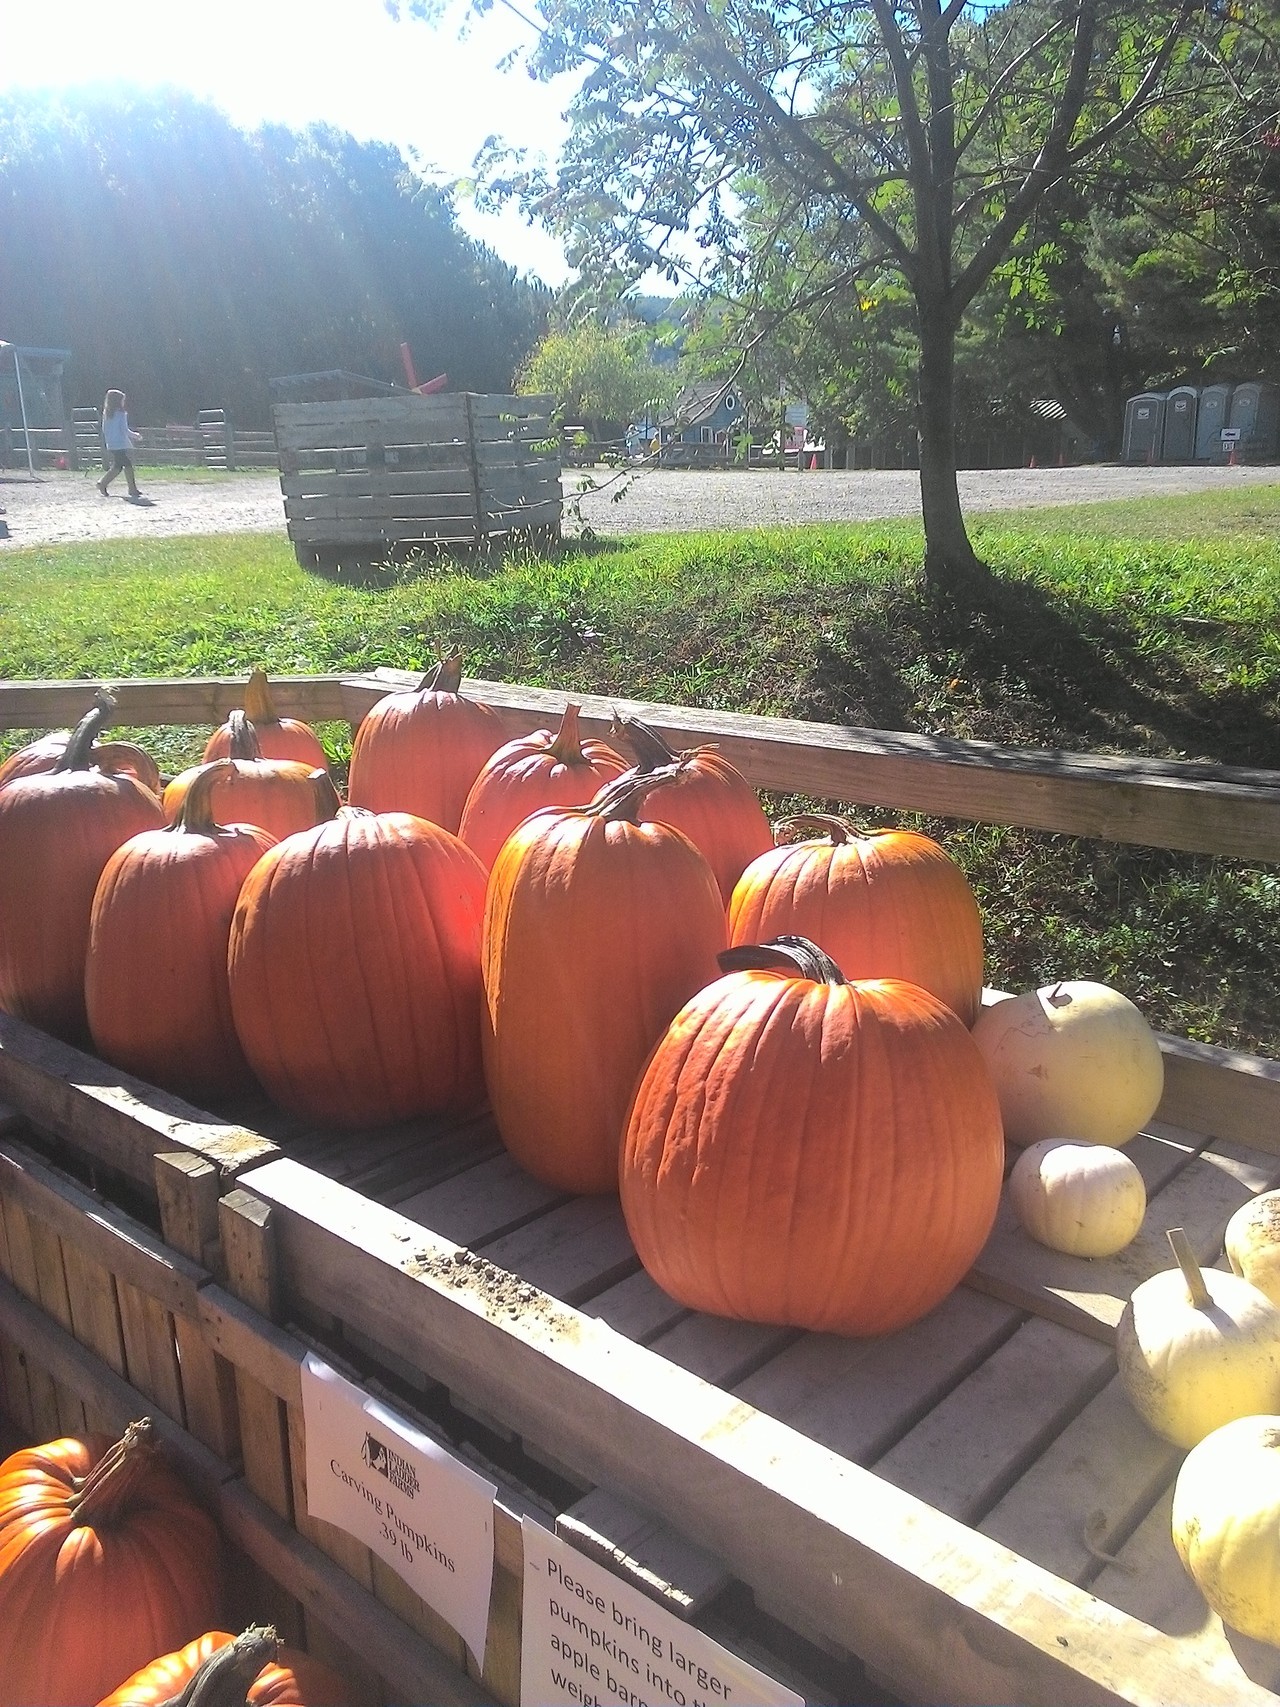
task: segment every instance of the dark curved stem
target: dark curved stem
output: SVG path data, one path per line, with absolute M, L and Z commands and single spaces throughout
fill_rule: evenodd
M 439 661 L 434 667 L 421 678 L 415 691 L 430 691 L 455 694 L 461 690 L 463 654 L 457 653 Z
M 610 733 L 626 741 L 636 759 L 639 770 L 645 772 L 672 765 L 680 757 L 657 732 L 638 718 L 627 714 L 615 715 Z
M 98 735 L 113 719 L 117 704 L 115 697 L 104 687 L 97 691 L 93 704 L 74 729 L 63 752 L 54 768 L 56 772 L 90 769 L 92 759 L 92 749 Z
M 847 980 L 838 965 L 816 944 L 803 936 L 783 935 L 758 945 L 742 945 L 722 951 L 718 956 L 718 963 L 723 973 L 754 970 L 778 973 L 783 976 L 804 978 L 816 983 L 843 985 Z
M 772 826 L 776 838 L 781 833 L 794 830 L 815 832 L 829 835 L 833 844 L 841 845 L 856 837 L 857 833 L 856 827 L 848 820 L 834 814 L 816 813 L 802 813 L 775 821 Z
M 255 726 L 242 709 L 230 711 L 227 721 L 229 740 L 229 758 L 254 762 L 262 759 L 262 753 Z
M 164 1703 L 162 1707 L 245 1707 L 248 1692 L 263 1667 L 277 1660 L 281 1642 L 272 1626 L 249 1627 L 231 1642 L 214 1653 L 200 1666 L 179 1695 Z

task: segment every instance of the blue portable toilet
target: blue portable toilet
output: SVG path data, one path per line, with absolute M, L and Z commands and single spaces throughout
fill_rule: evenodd
M 1228 427 L 1239 431 L 1235 450 L 1240 458 L 1251 461 L 1265 461 L 1275 459 L 1280 438 L 1280 389 L 1268 382 L 1250 381 L 1236 386 L 1232 396 Z
M 1122 461 L 1130 463 L 1145 463 L 1159 461 L 1161 455 L 1166 401 L 1166 393 L 1144 392 L 1128 399 L 1125 412 L 1122 451 Z
M 1161 460 L 1166 463 L 1181 463 L 1193 461 L 1195 451 L 1199 389 L 1188 384 L 1171 389 L 1166 400 L 1163 431 Z
M 1230 383 L 1216 383 L 1202 388 L 1199 398 L 1195 446 L 1196 461 L 1222 461 L 1226 455 L 1221 437 L 1221 430 L 1228 426 L 1229 412 L 1233 388 Z

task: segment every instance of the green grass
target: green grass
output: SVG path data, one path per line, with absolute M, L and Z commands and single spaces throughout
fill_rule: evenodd
M 907 523 L 645 538 L 569 546 L 550 560 L 521 556 L 485 570 L 439 557 L 384 571 L 365 584 L 327 582 L 299 570 L 287 545 L 271 537 L 239 536 L 8 551 L 3 560 L 6 596 L 0 615 L 0 676 L 117 679 L 133 676 L 316 672 L 384 665 L 425 669 L 444 648 L 461 647 L 469 673 L 575 690 L 1025 744 L 1280 767 L 1280 485 L 1190 498 L 975 516 L 971 531 L 998 579 L 983 607 L 962 617 L 940 611 L 920 594 L 920 529 Z M 987 920 L 990 980 L 1016 990 L 1059 976 L 1098 977 L 1132 994 L 1160 1027 L 1273 1055 L 1280 1032 L 1280 870 L 988 826 L 927 822 L 971 872 Z M 197 756 L 204 732 L 173 730 L 142 735 L 168 770 Z M 341 759 L 346 731 L 325 731 Z

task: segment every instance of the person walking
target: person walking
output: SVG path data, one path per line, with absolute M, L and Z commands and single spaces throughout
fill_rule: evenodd
M 141 498 L 130 453 L 134 443 L 140 442 L 142 435 L 130 428 L 127 414 L 125 393 L 118 389 L 109 389 L 105 396 L 102 420 L 102 438 L 111 463 L 110 468 L 97 483 L 100 493 L 105 497 L 112 482 L 122 470 L 126 475 L 130 499 Z

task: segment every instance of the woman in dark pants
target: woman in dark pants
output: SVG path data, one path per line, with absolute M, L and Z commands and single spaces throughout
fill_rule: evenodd
M 126 476 L 130 497 L 135 499 L 140 497 L 130 453 L 133 444 L 140 441 L 142 435 L 132 430 L 129 425 L 124 391 L 111 389 L 106 392 L 102 421 L 102 434 L 105 447 L 111 462 L 111 467 L 97 483 L 99 491 L 105 496 L 116 475 L 123 471 Z

